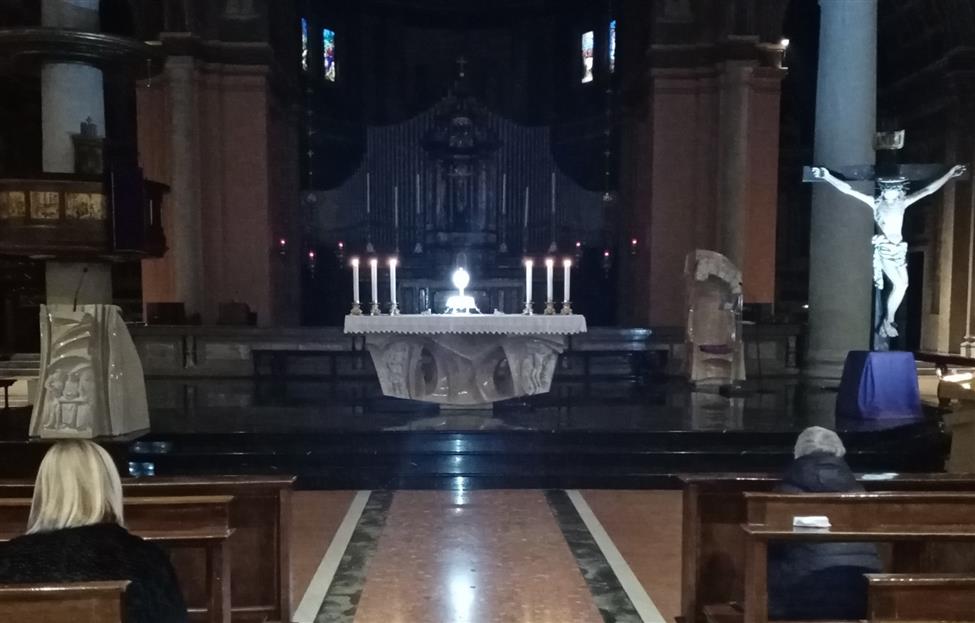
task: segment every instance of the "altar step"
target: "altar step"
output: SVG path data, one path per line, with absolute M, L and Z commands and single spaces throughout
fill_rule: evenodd
M 474 488 L 578 488 L 583 487 L 638 488 L 675 486 L 678 473 L 728 471 L 732 472 L 779 471 L 790 461 L 796 432 L 771 433 L 670 431 L 643 433 L 620 433 L 511 431 L 425 432 L 374 432 L 303 435 L 229 434 L 153 435 L 131 445 L 128 454 L 133 474 L 179 475 L 234 473 L 285 473 L 298 475 L 300 488 L 436 488 L 460 486 Z M 941 471 L 946 441 L 936 421 L 928 420 L 882 431 L 844 433 L 850 463 L 857 471 Z

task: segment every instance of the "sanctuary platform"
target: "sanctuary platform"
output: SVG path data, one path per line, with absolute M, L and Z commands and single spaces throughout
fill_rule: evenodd
M 288 473 L 297 475 L 299 488 L 488 488 L 492 487 L 625 488 L 677 486 L 676 473 L 776 471 L 788 463 L 797 432 L 812 424 L 837 428 L 846 443 L 851 464 L 858 471 L 941 471 L 948 444 L 937 411 L 928 407 L 923 417 L 874 421 L 837 420 L 834 415 L 837 388 L 802 383 L 787 365 L 795 339 L 788 327 L 751 327 L 745 350 L 764 356 L 750 361 L 746 396 L 726 397 L 716 391 L 696 391 L 673 374 L 682 345 L 665 331 L 592 328 L 587 334 L 569 337 L 568 347 L 558 360 L 550 393 L 502 401 L 483 408 L 452 410 L 433 404 L 384 396 L 362 337 L 344 336 L 339 329 L 270 330 L 204 327 L 134 327 L 132 332 L 146 369 L 151 428 L 149 435 L 108 443 L 119 464 L 134 474 Z M 0 477 L 29 477 L 44 450 L 43 442 L 26 442 L 26 417 L 12 409 L 2 416 Z

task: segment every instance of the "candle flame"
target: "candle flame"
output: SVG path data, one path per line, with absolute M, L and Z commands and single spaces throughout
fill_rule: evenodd
M 350 262 L 352 266 L 357 267 L 359 266 L 360 261 L 358 257 L 353 257 Z
M 545 266 L 550 267 L 554 266 L 554 259 L 552 258 L 546 258 L 545 261 Z
M 563 266 L 567 268 L 572 266 L 572 260 L 570 259 L 564 259 L 563 262 Z
M 525 265 L 528 267 L 532 267 L 533 265 L 533 260 L 531 259 L 526 259 L 525 261 Z
M 389 258 L 388 263 L 390 267 L 396 267 L 398 263 L 398 259 L 396 258 Z
M 377 266 L 378 264 L 378 259 L 374 258 L 371 258 L 369 261 L 370 265 L 373 266 Z

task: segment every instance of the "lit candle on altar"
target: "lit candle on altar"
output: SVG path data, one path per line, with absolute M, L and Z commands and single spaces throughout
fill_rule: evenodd
M 545 262 L 546 268 L 546 286 L 547 284 L 546 292 L 547 296 L 546 301 L 549 302 L 554 301 L 553 292 L 554 259 L 550 258 L 546 258 Z
M 526 307 L 530 309 L 532 298 L 532 280 L 533 260 L 529 259 L 525 259 L 525 280 L 526 302 Z
M 570 280 L 572 260 L 568 259 L 563 259 L 564 277 L 564 296 L 563 303 L 570 303 Z
M 396 270 L 398 262 L 397 258 L 390 258 L 388 262 L 390 273 L 390 294 L 391 304 L 394 308 L 397 302 L 396 295 L 397 290 L 396 285 Z
M 353 295 L 354 303 L 358 305 L 360 301 L 359 266 L 360 262 L 358 257 L 353 257 L 351 260 L 353 279 Z
M 371 302 L 378 305 L 378 260 L 374 258 L 369 259 L 371 274 L 371 294 L 372 298 Z

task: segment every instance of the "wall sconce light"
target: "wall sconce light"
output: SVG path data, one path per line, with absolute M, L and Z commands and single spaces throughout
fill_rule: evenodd
M 608 277 L 611 266 L 611 254 L 608 249 L 603 252 L 602 266 L 605 276 Z
M 288 243 L 286 238 L 282 237 L 277 240 L 276 249 L 278 255 L 282 257 L 286 257 L 288 250 Z
M 345 252 L 345 247 L 343 241 L 338 241 L 337 246 L 337 256 L 340 264 L 344 264 Z
M 636 238 L 632 238 L 630 242 L 630 254 L 635 256 L 637 254 L 638 244 L 638 239 Z

